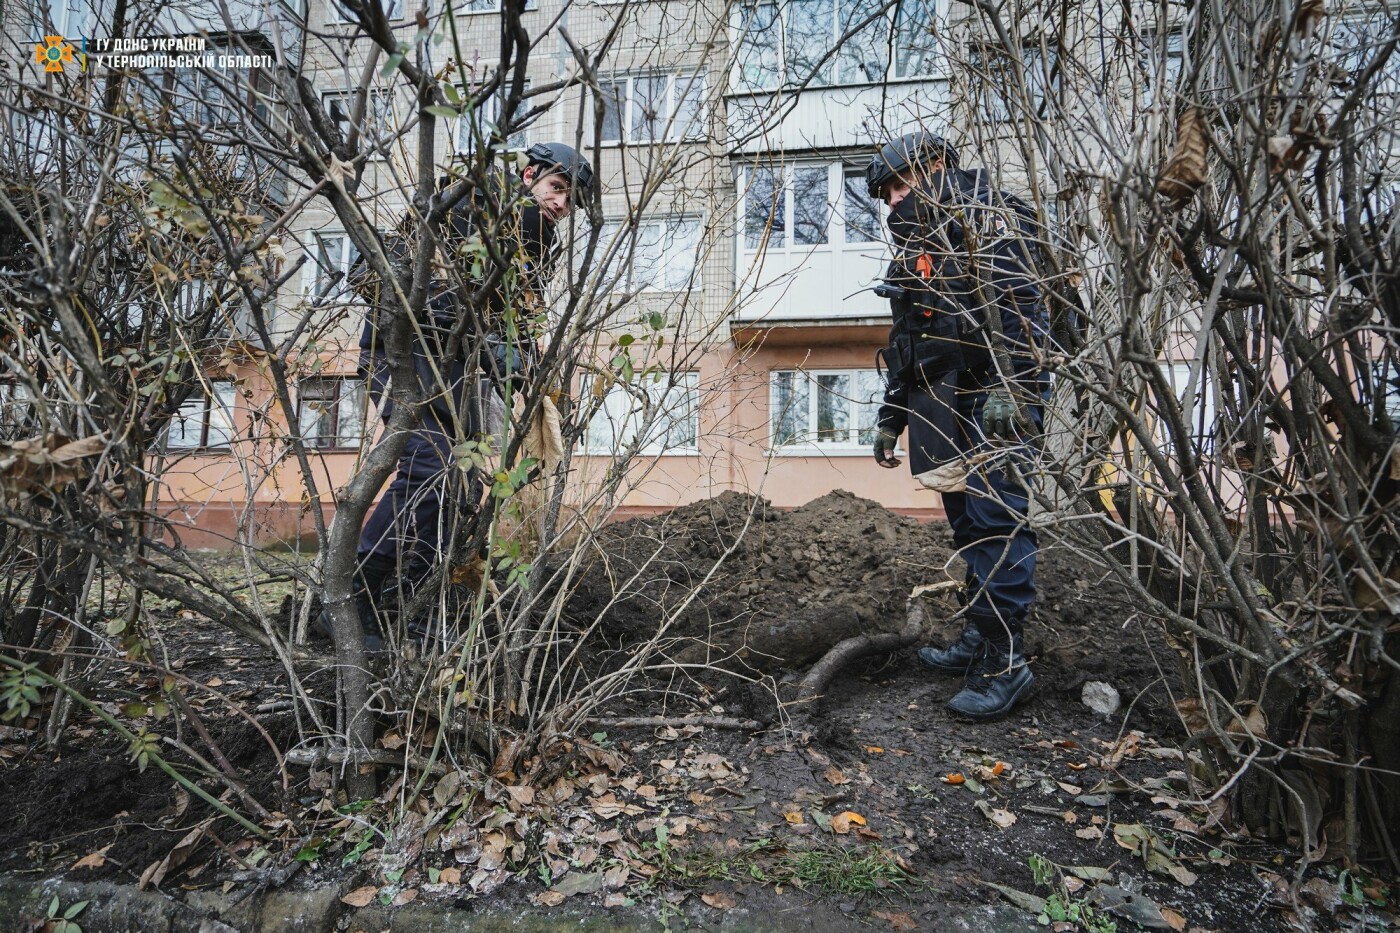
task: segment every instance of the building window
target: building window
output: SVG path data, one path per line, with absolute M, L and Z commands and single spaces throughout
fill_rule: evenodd
M 740 179 L 742 192 L 743 246 L 746 250 L 809 250 L 815 246 L 873 243 L 881 240 L 881 203 L 869 197 L 862 170 L 836 163 L 781 165 L 759 163 L 742 169 Z
M 366 102 L 365 120 L 360 132 L 360 146 L 369 153 L 369 158 L 384 158 L 386 146 L 394 134 L 393 105 L 392 92 L 388 89 L 370 89 Z M 355 94 L 347 92 L 329 92 L 322 95 L 323 106 L 329 119 L 338 127 L 343 140 L 348 138 L 351 130 Z
M 454 150 L 458 155 L 469 156 L 476 152 L 480 142 L 490 142 L 494 136 L 499 143 L 502 104 L 509 91 L 499 87 L 495 92 L 482 100 L 470 114 L 463 113 L 456 118 L 453 135 Z M 505 141 L 505 149 L 511 151 L 526 149 L 530 146 L 528 128 L 520 127 Z M 529 105 L 522 101 L 518 106 L 514 116 L 517 120 L 529 110 Z M 531 84 L 527 80 L 525 87 L 527 93 Z
M 49 0 L 48 11 L 55 34 L 65 37 L 76 46 L 78 38 L 89 34 L 89 26 L 98 5 L 98 0 Z
M 1020 49 L 1021 61 L 1017 63 L 1001 49 L 990 47 L 972 47 L 969 59 L 970 77 L 977 104 L 983 118 L 994 123 L 1023 118 L 1028 103 L 1032 116 L 1045 117 L 1051 115 L 1056 105 L 1060 80 L 1056 53 L 1053 47 L 1043 48 L 1037 45 Z
M 1381 53 L 1393 32 L 1392 14 L 1377 10 L 1336 19 L 1332 26 L 1327 47 L 1327 55 L 1336 65 L 1334 81 L 1350 90 L 1367 65 Z M 1400 55 L 1392 53 L 1372 80 L 1372 87 L 1377 93 L 1389 95 L 1400 93 Z
M 739 90 L 760 91 L 785 86 L 814 86 L 876 83 L 892 78 L 926 77 L 935 74 L 936 42 L 933 30 L 936 14 L 934 0 L 902 0 L 892 8 L 877 0 L 788 0 L 782 3 L 750 1 L 739 6 L 735 22 L 739 49 L 735 80 Z
M 209 128 L 223 127 L 243 118 L 236 93 L 232 95 L 225 93 L 224 85 L 232 85 L 235 92 L 237 87 L 235 77 L 232 73 L 222 76 L 217 80 L 207 72 L 199 69 L 179 69 L 167 73 L 167 93 L 171 113 L 179 116 L 184 123 L 192 127 Z
M 586 452 L 597 454 L 616 454 L 633 445 L 642 453 L 685 453 L 697 450 L 699 405 L 698 372 L 646 374 L 638 377 L 628 386 L 612 384 L 599 399 L 595 394 L 583 441 Z M 586 396 L 593 387 L 585 385 L 582 395 Z
M 325 298 L 337 300 L 346 298 L 349 294 L 346 277 L 360 255 L 352 240 L 342 231 L 314 234 L 313 260 L 307 267 L 303 290 L 315 300 Z
M 357 16 L 337 0 L 332 0 L 327 5 L 329 23 L 354 23 L 358 22 Z M 403 0 L 388 0 L 384 5 L 386 18 L 390 21 L 395 21 L 403 18 L 404 5 Z
M 236 390 L 233 381 L 222 380 L 209 383 L 210 395 L 205 395 L 201 390 L 186 400 L 172 417 L 166 430 L 166 450 L 185 450 L 205 448 L 225 448 L 230 445 L 233 434 L 233 416 Z
M 1192 382 L 1193 363 L 1187 362 L 1163 364 L 1162 370 L 1181 407 L 1181 416 L 1188 429 L 1193 448 L 1199 453 L 1210 453 L 1214 448 L 1214 439 L 1216 435 L 1216 412 L 1213 382 L 1208 373 L 1208 367 L 1203 367 Z M 1162 451 L 1170 456 L 1174 443 L 1170 433 L 1163 424 L 1160 429 Z
M 814 446 L 824 448 L 864 449 L 871 446 L 875 438 L 877 412 L 883 398 L 884 388 L 877 371 L 864 370 L 804 371 L 800 370 L 772 371 L 770 379 L 770 422 L 773 447 Z
M 700 219 L 680 217 L 658 219 L 638 223 L 634 226 L 621 222 L 606 222 L 600 231 L 598 243 L 599 255 L 610 257 L 604 276 L 609 288 L 620 288 L 630 291 L 687 291 L 697 284 L 697 260 L 702 225 Z
M 364 435 L 366 398 L 364 380 L 356 377 L 332 377 L 302 380 L 298 387 L 298 424 L 303 441 L 310 447 L 329 449 L 358 447 Z
M 28 422 L 33 405 L 32 396 L 28 386 L 17 382 L 3 381 L 0 385 L 0 438 L 13 439 L 27 436 L 32 433 Z
M 603 117 L 600 141 L 604 144 L 628 143 L 642 144 L 700 138 L 703 134 L 703 123 L 700 117 L 705 85 L 703 78 L 693 75 L 648 74 L 619 76 L 602 83 Z
M 501 9 L 500 0 L 452 0 L 451 8 L 454 14 L 461 15 L 488 13 L 499 13 Z M 538 0 L 526 0 L 524 10 L 531 11 L 538 9 Z
M 1142 100 L 1144 107 L 1172 105 L 1171 97 L 1174 93 L 1185 65 L 1185 53 L 1183 33 L 1179 28 L 1163 32 L 1149 31 L 1143 34 L 1140 61 L 1144 78 Z

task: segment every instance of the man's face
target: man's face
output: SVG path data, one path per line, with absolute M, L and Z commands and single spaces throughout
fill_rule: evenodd
M 889 208 L 893 209 L 910 196 L 917 182 L 918 178 L 914 169 L 910 168 L 900 173 L 882 188 L 882 197 Z M 944 161 L 940 158 L 927 168 L 928 174 L 944 170 Z
M 530 194 L 550 221 L 557 222 L 567 216 L 572 211 L 571 186 L 568 179 L 563 173 L 556 171 L 540 172 L 536 166 L 529 166 L 524 172 L 523 179 Z

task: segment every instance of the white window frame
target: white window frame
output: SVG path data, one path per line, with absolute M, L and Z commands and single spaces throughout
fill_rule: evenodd
M 810 370 L 796 368 L 769 370 L 769 445 L 774 454 L 786 456 L 840 455 L 868 455 L 873 443 L 873 437 L 861 438 L 862 430 L 874 431 L 874 419 L 883 400 L 884 387 L 877 370 L 858 367 Z M 849 377 L 852 383 L 844 395 L 828 391 L 826 395 L 844 401 L 848 425 L 844 439 L 820 438 L 819 409 L 822 393 L 820 386 L 823 377 Z M 785 404 L 779 398 L 779 387 L 782 376 L 787 376 L 795 383 L 801 379 L 807 386 L 805 429 L 796 439 L 780 441 L 779 435 Z M 868 377 L 869 399 L 862 402 L 859 382 L 862 376 Z M 867 409 L 871 420 L 864 429 L 861 424 L 862 409 Z
M 234 439 L 234 420 L 237 398 L 236 383 L 231 380 L 210 380 L 207 395 L 203 386 L 190 398 L 186 400 L 172 417 L 165 432 L 163 447 L 167 451 L 221 451 L 231 449 Z M 190 428 L 181 429 L 182 438 L 179 443 L 174 442 L 170 432 L 178 419 L 187 424 L 192 421 L 199 433 L 198 439 L 192 443 L 185 443 Z
M 618 99 L 618 134 L 608 135 L 605 115 L 599 141 L 601 146 L 652 145 L 704 139 L 706 131 L 705 111 L 707 84 L 704 75 L 664 72 L 617 73 L 599 81 L 605 97 L 614 89 L 620 86 L 624 89 Z M 641 117 L 636 94 L 637 80 L 665 80 L 664 101 L 664 115 L 658 114 L 655 121 L 662 132 L 662 138 L 638 139 L 633 131 Z M 680 100 L 693 99 L 695 103 L 694 121 L 685 127 L 676 119 L 678 95 L 684 95 Z
M 731 20 L 731 44 L 737 51 L 731 76 L 731 89 L 741 93 L 768 93 L 793 84 L 807 77 L 807 68 L 800 73 L 790 73 L 788 35 L 792 32 L 790 15 L 797 5 L 789 0 L 753 0 L 735 5 Z M 891 30 L 895 30 L 893 53 L 884 63 L 884 68 L 879 76 L 832 73 L 842 65 L 840 52 L 828 59 L 806 86 L 810 88 L 873 85 L 894 81 L 925 81 L 942 77 L 945 69 L 943 58 L 935 55 L 932 65 L 918 73 L 898 74 L 901 42 L 898 23 L 893 20 L 895 11 L 893 6 L 883 14 L 879 46 L 882 51 L 891 48 L 888 39 Z M 775 79 L 770 83 L 751 83 L 746 76 L 746 40 L 745 17 L 760 7 L 774 7 L 773 24 L 770 31 L 775 47 Z M 843 26 L 841 13 L 843 4 L 859 3 L 861 0 L 831 0 L 829 46 L 815 50 L 812 58 L 821 59 L 846 32 L 847 28 L 870 14 L 881 5 L 873 0 L 864 0 L 872 7 L 863 14 L 856 14 Z M 944 20 L 944 0 L 928 0 L 935 24 Z M 852 47 L 858 34 L 847 38 L 843 47 Z M 935 43 L 930 55 L 938 50 Z
M 630 293 L 683 293 L 700 287 L 701 266 L 699 258 L 704 232 L 703 218 L 692 215 L 663 216 L 638 222 L 634 231 L 625 220 L 606 222 L 599 233 L 596 256 L 611 256 L 611 261 L 599 271 L 610 288 L 621 288 Z M 688 259 L 688 266 L 678 266 L 673 262 L 682 257 Z M 656 248 L 655 256 L 644 253 L 648 248 Z
M 453 0 L 452 7 L 452 13 L 457 16 L 470 16 L 486 14 L 499 14 L 501 10 L 501 0 Z M 530 12 L 538 9 L 538 0 L 526 0 L 525 11 Z M 445 14 L 448 5 L 444 2 L 442 9 Z
M 854 167 L 840 161 L 807 162 L 798 161 L 782 164 L 758 162 L 740 166 L 737 185 L 739 197 L 738 224 L 738 242 L 741 255 L 792 253 L 804 255 L 814 250 L 828 250 L 837 253 L 883 249 L 882 225 L 885 212 L 882 204 L 875 202 L 880 219 L 874 239 L 851 240 L 846 231 L 858 226 L 848 221 L 846 181 Z M 799 172 L 825 167 L 827 175 L 827 195 L 825 203 L 825 238 L 822 243 L 796 243 L 795 228 L 797 211 L 795 181 Z M 780 241 L 776 224 L 770 225 L 753 246 L 749 241 L 749 184 L 755 170 L 760 168 L 782 173 L 783 191 L 783 227 Z
M 981 72 L 989 68 L 985 55 L 1002 61 L 1003 74 L 1012 67 L 1004 50 L 992 44 L 972 45 L 969 51 L 969 67 L 974 70 L 969 79 L 974 104 L 983 119 L 990 123 L 1004 123 L 1021 120 L 1024 115 L 1019 108 L 1013 109 L 1005 94 L 1013 89 L 998 79 L 996 74 L 985 75 Z M 1045 101 L 1051 97 L 1051 108 L 1058 107 L 1057 96 L 1063 76 L 1055 70 L 1058 60 L 1058 46 L 1049 42 L 1044 50 L 1039 43 L 1022 45 L 1020 50 L 1022 66 L 1018 68 L 1032 98 L 1031 103 L 1037 114 L 1046 110 Z M 1043 50 L 1049 54 L 1048 66 L 1042 54 Z M 1047 115 L 1053 115 L 1053 110 L 1048 110 Z
M 47 9 L 57 35 L 63 36 L 65 40 L 76 47 L 80 43 L 81 39 L 89 34 L 89 21 L 99 11 L 100 0 L 48 0 Z
M 366 381 L 362 377 L 350 375 L 309 377 L 299 382 L 297 393 L 297 415 L 299 432 L 307 448 L 327 452 L 357 450 L 363 442 L 369 417 L 366 396 Z M 329 436 L 318 434 L 314 436 L 308 433 L 308 406 L 320 402 L 333 403 L 314 415 L 316 420 L 329 415 L 334 431 Z M 333 397 L 307 397 L 307 390 L 312 386 L 334 386 Z M 347 433 L 342 429 L 348 413 L 355 433 Z
M 34 398 L 27 383 L 5 380 L 0 382 L 0 438 L 18 438 L 20 430 L 34 406 Z
M 636 422 L 643 414 L 642 402 L 634 392 L 644 392 L 652 405 L 664 406 L 668 396 L 676 392 L 681 393 L 680 401 L 688 410 L 684 412 L 689 443 L 667 444 L 673 425 L 681 419 L 664 414 L 655 417 L 650 428 L 650 435 L 636 452 L 643 455 L 690 456 L 698 455 L 700 398 L 698 371 L 680 371 L 672 373 L 647 373 L 636 376 L 630 389 L 614 383 L 608 386 L 603 400 L 594 399 L 592 377 L 585 377 L 580 397 L 595 400 L 587 410 L 591 413 L 580 439 L 581 453 L 592 456 L 615 456 L 634 442 L 638 428 Z M 594 425 L 602 418 L 609 424 L 611 440 L 607 444 L 595 443 Z
M 351 300 L 347 280 L 352 264 L 358 256 L 358 251 L 348 234 L 344 230 L 332 229 L 313 232 L 308 247 L 310 258 L 303 270 L 303 296 L 311 300 L 321 297 L 325 301 Z M 326 269 L 320 261 L 325 252 L 322 244 L 334 240 L 340 240 L 337 257 L 327 257 L 338 265 L 336 269 Z M 342 275 L 340 281 L 320 297 L 321 277 L 330 275 L 338 270 Z
M 1217 414 L 1213 380 L 1209 363 L 1203 364 L 1194 387 L 1190 384 L 1191 373 L 1194 363 L 1190 361 L 1174 361 L 1160 364 L 1163 374 L 1182 408 L 1182 416 L 1188 428 L 1193 443 L 1203 455 L 1212 453 L 1215 447 Z M 1164 452 L 1169 453 L 1174 449 L 1174 440 L 1164 424 L 1159 427 L 1159 442 Z M 1194 388 L 1194 396 L 1188 400 L 1186 393 L 1190 388 Z
M 451 143 L 454 155 L 469 157 L 475 153 L 475 134 L 465 132 L 474 122 L 481 130 L 480 136 L 487 138 L 499 128 L 503 98 L 508 92 L 506 88 L 502 87 L 480 102 L 470 119 L 464 111 L 453 121 Z M 517 129 L 506 142 L 505 151 L 512 152 L 529 149 L 529 126 Z M 528 112 L 530 106 L 523 100 L 518 106 L 517 114 Z M 529 90 L 531 83 L 528 79 L 525 83 L 525 91 Z
M 1142 89 L 1142 107 L 1147 108 L 1156 107 L 1169 109 L 1175 102 L 1164 97 L 1165 93 L 1173 92 L 1186 65 L 1187 50 L 1183 25 L 1174 25 L 1162 30 L 1149 30 L 1142 32 L 1140 58 L 1145 77 Z M 1159 64 L 1161 68 L 1160 88 L 1157 83 Z
M 391 88 L 369 88 L 365 115 L 360 134 L 360 146 L 367 160 L 381 161 L 387 158 L 388 141 L 394 134 L 394 94 Z M 356 91 L 332 90 L 321 93 L 322 104 L 327 116 L 340 127 L 343 136 L 348 136 Z M 332 108 L 337 101 L 343 105 L 343 116 L 338 119 L 334 116 Z
M 327 23 L 334 25 L 350 24 L 359 22 L 336 0 L 328 0 L 326 5 L 327 11 Z M 405 18 L 405 5 L 404 0 L 388 0 L 385 12 L 387 21 L 392 22 Z

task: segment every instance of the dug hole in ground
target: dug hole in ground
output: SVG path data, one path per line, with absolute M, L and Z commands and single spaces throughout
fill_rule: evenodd
M 603 615 L 597 664 L 625 652 L 713 570 L 711 583 L 678 619 L 669 656 L 684 667 L 639 686 L 610 707 L 592 739 L 577 742 L 569 772 L 540 787 L 430 775 L 391 830 L 376 818 L 417 786 L 418 775 L 387 775 L 384 802 L 360 809 L 335 799 L 325 770 L 292 768 L 285 793 L 267 737 L 286 748 L 296 736 L 284 676 L 270 654 L 213 626 L 172 619 L 157 633 L 174 669 L 225 698 L 193 697 L 230 762 L 278 827 L 271 842 L 253 837 L 153 769 L 138 774 L 126 744 L 95 718 L 76 713 L 57 755 L 33 739 L 38 720 L 8 727 L 0 751 L 9 817 L 0 828 L 0 913 L 9 928 L 43 928 L 87 897 L 73 920 L 89 931 L 129 926 L 136 897 L 173 929 L 444 929 L 491 922 L 615 928 L 774 929 L 1163 929 L 1217 931 L 1382 928 L 1380 909 L 1324 864 L 1295 880 L 1296 853 L 1240 834 L 1222 803 L 1203 804 L 1190 781 L 1182 729 L 1172 706 L 1177 666 L 1157 627 L 1100 569 L 1042 542 L 1038 600 L 1026 635 L 1037 684 L 1032 698 L 1001 723 L 968 724 L 943 709 L 962 681 L 929 673 L 915 659 L 916 646 L 955 638 L 957 602 L 946 584 L 909 603 L 914 588 L 962 579 L 946 525 L 903 518 L 846 492 L 835 492 L 789 513 L 737 493 L 609 527 L 567 612 L 581 626 Z M 844 639 L 906 632 L 912 612 L 922 631 L 914 643 L 844 664 L 817 701 L 798 695 L 804 673 Z M 115 705 L 132 692 L 126 675 L 99 667 L 82 689 Z M 651 558 L 645 586 L 618 602 L 611 581 Z M 1108 716 L 1102 699 L 1115 691 L 1122 707 Z M 329 696 L 331 677 L 306 681 Z M 654 716 L 670 724 L 625 725 Z

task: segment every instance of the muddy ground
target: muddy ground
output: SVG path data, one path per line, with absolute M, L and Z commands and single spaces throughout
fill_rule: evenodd
M 1227 809 L 1198 801 L 1171 699 L 1176 667 L 1159 633 L 1102 571 L 1047 546 L 1042 553 L 1039 601 L 1027 633 L 1037 684 L 1032 699 L 1001 724 L 970 724 L 943 709 L 960 682 L 922 670 L 910 650 L 860 663 L 839 676 L 814 712 L 780 708 L 772 685 L 818 658 L 836 637 L 902 628 L 912 587 L 962 577 L 944 525 L 915 523 L 846 493 L 835 493 L 788 514 L 736 494 L 610 528 L 569 613 L 584 626 L 609 602 L 600 661 L 645 636 L 708 574 L 709 587 L 671 626 L 669 652 L 679 660 L 722 662 L 758 685 L 731 677 L 691 678 L 667 698 L 660 683 L 607 711 L 613 717 L 698 714 L 763 720 L 757 730 L 692 726 L 608 727 L 568 748 L 570 768 L 546 787 L 512 788 L 490 779 L 476 789 L 426 780 L 417 799 L 386 771 L 390 803 L 358 812 L 337 804 L 325 770 L 288 767 L 285 782 L 268 739 L 286 750 L 298 734 L 280 668 L 266 653 L 198 620 L 170 619 L 158 632 L 161 650 L 230 763 L 265 810 L 272 841 L 262 841 L 211 810 L 153 767 L 139 774 L 127 743 L 95 715 L 76 714 L 57 754 L 45 749 L 38 715 L 0 732 L 0 787 L 9 809 L 0 831 L 0 872 L 137 883 L 143 876 L 171 896 L 272 886 L 343 892 L 337 929 L 356 929 L 356 906 L 512 904 L 537 913 L 559 909 L 706 929 L 728 916 L 771 917 L 797 909 L 830 919 L 812 929 L 945 929 L 986 904 L 1014 904 L 1054 925 L 1067 911 L 1082 929 L 1134 929 L 1136 921 L 1179 930 L 1381 929 L 1385 893 L 1323 864 L 1299 879 L 1292 851 L 1238 833 Z M 97 665 L 83 683 L 115 713 L 160 675 L 135 683 L 119 665 Z M 1079 701 L 1088 680 L 1104 681 L 1122 693 L 1123 710 L 1102 718 Z M 397 838 L 372 832 L 373 814 L 402 801 L 415 815 Z M 642 582 L 621 601 L 610 599 L 624 570 L 644 567 Z M 145 722 L 153 732 L 198 746 L 187 726 L 176 736 L 173 717 Z M 332 680 L 322 671 L 307 682 L 325 698 Z M 236 805 L 222 783 L 200 785 Z M 946 620 L 956 604 L 934 603 Z

